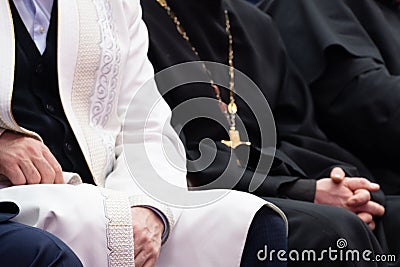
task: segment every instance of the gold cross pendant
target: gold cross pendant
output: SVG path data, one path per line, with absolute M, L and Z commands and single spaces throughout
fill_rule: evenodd
M 245 145 L 249 146 L 252 144 L 249 142 L 244 142 L 240 140 L 240 134 L 238 130 L 234 129 L 230 129 L 229 132 L 230 141 L 224 140 L 220 141 L 225 145 L 233 149 L 234 149 L 240 145 Z
M 167 4 L 166 0 L 156 0 L 162 7 L 166 7 L 167 5 Z

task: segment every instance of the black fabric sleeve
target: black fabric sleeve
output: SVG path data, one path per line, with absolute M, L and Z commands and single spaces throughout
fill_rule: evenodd
M 378 60 L 382 60 L 381 55 L 377 49 L 374 49 L 374 43 L 363 28 L 359 20 L 354 13 L 350 5 L 358 6 L 357 8 L 364 8 L 359 12 L 368 13 L 371 8 L 370 3 L 375 1 L 370 1 L 322 0 L 262 0 L 258 5 L 261 10 L 271 15 L 276 23 L 291 57 L 308 83 L 313 82 L 323 71 L 325 67 L 324 53 L 325 49 L 333 45 L 338 45 L 343 47 L 350 53 L 356 56 L 369 56 Z
M 384 65 L 372 58 L 356 57 L 337 47 L 326 52 L 329 57 L 329 63 L 325 72 L 311 87 L 319 115 L 323 119 L 319 120 L 328 135 L 332 132 L 331 138 L 354 151 L 367 162 L 378 166 L 377 161 L 382 161 L 383 165 L 397 167 L 396 163 L 400 149 L 400 143 L 398 139 L 400 135 L 400 76 L 391 75 Z M 340 128 L 336 125 L 340 120 Z
M 270 14 L 278 26 L 289 54 L 310 87 L 315 105 L 317 121 L 329 139 L 350 151 L 367 165 L 387 193 L 396 194 L 400 191 L 400 167 L 397 161 L 400 144 L 398 140 L 400 132 L 399 99 L 400 66 L 398 59 L 400 55 L 398 32 L 400 22 L 397 10 L 386 1 L 367 0 L 363 1 L 341 0 L 334 1 L 326 0 L 263 0 L 258 8 Z
M 297 173 L 291 165 L 283 162 L 279 159 L 275 159 L 271 167 L 261 171 L 257 171 L 249 166 L 243 167 L 237 164 L 238 158 L 232 151 L 221 144 L 216 144 L 217 148 L 215 146 L 202 143 L 200 148 L 201 154 L 200 154 L 196 144 L 189 145 L 186 149 L 188 161 L 187 167 L 188 169 L 188 179 L 189 187 L 193 190 L 203 190 L 220 188 L 227 189 L 233 189 L 246 192 L 250 192 L 260 196 L 264 196 L 303 199 L 310 199 L 310 195 L 315 194 L 315 187 L 312 187 L 307 191 L 302 192 L 302 188 L 306 184 L 302 183 L 297 184 L 297 181 L 304 180 L 301 174 L 293 175 Z M 314 190 L 314 192 L 308 192 Z
M 282 193 L 292 199 L 301 200 L 303 201 L 314 202 L 315 195 L 316 191 L 316 180 L 298 179 L 300 180 L 298 180 L 291 184 L 286 184 L 282 186 L 281 191 Z
M 277 48 L 279 51 L 280 58 L 276 60 L 276 66 L 279 66 L 281 81 L 279 85 L 279 94 L 273 110 L 278 136 L 277 151 L 280 151 L 287 155 L 303 172 L 305 178 L 318 180 L 325 177 L 329 177 L 330 171 L 335 167 L 339 167 L 343 168 L 349 177 L 357 177 L 362 176 L 373 180 L 370 172 L 360 160 L 342 147 L 331 141 L 319 127 L 316 121 L 314 105 L 309 89 L 288 56 L 284 46 L 274 24 L 271 22 L 271 29 L 269 36 L 275 40 Z M 288 163 L 285 159 L 283 162 Z
M 316 179 L 309 178 L 283 151 L 277 150 L 274 156 L 272 166 L 267 166 L 268 169 L 263 168 L 259 169 L 254 168 L 254 163 L 247 165 L 245 169 L 237 164 L 238 157 L 232 151 L 221 144 L 211 145 L 204 143 L 200 144 L 201 148 L 198 150 L 196 142 L 188 145 L 181 131 L 180 136 L 186 147 L 188 162 L 188 182 L 191 190 L 203 190 L 221 188 L 225 189 L 228 188 L 246 192 L 250 192 L 260 196 L 287 198 L 312 202 L 314 201 L 316 186 Z M 330 159 L 329 157 L 323 158 L 316 152 L 308 152 L 303 154 L 299 148 L 293 148 L 298 151 L 293 154 L 305 155 L 309 154 L 308 158 L 315 157 L 315 162 L 309 165 L 314 166 L 316 173 L 319 172 L 318 179 L 329 177 L 330 172 L 333 167 L 339 167 L 343 168 L 347 176 L 354 176 L 359 171 L 353 166 Z M 322 170 L 318 158 L 324 162 L 332 162 L 332 164 Z M 289 145 L 285 144 L 283 150 L 290 150 Z M 264 155 L 261 159 L 269 156 Z

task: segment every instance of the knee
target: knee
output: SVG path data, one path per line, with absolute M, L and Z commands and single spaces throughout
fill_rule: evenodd
M 319 219 L 317 223 L 321 225 L 323 231 L 331 233 L 333 237 L 338 238 L 356 239 L 359 240 L 361 236 L 369 236 L 373 233 L 369 229 L 367 225 L 354 213 L 349 211 L 342 208 L 333 207 L 329 206 L 325 206 L 321 212 L 324 214 L 320 214 Z
M 43 262 L 49 263 L 49 266 L 54 266 L 77 267 L 82 266 L 81 262 L 72 250 L 66 244 L 56 237 L 49 233 L 41 230 L 40 237 L 41 242 L 38 242 L 38 246 L 36 248 L 37 253 L 36 257 L 41 257 Z M 38 264 L 37 266 L 48 266 L 46 265 Z
M 303 212 L 303 216 L 299 216 L 299 221 L 295 225 L 291 225 L 293 231 L 300 230 L 297 234 L 302 235 L 309 233 L 313 234 L 308 236 L 308 243 L 314 244 L 315 247 L 325 248 L 330 247 L 336 247 L 337 242 L 345 240 L 348 244 L 348 248 L 360 249 L 363 248 L 369 248 L 374 239 L 373 234 L 365 223 L 355 214 L 344 209 L 330 206 L 326 206 L 314 205 L 312 210 L 309 209 Z M 296 236 L 297 240 L 302 240 L 301 236 Z
M 306 246 L 317 247 L 321 247 L 334 246 L 338 240 L 343 238 L 349 241 L 349 245 L 360 246 L 364 241 L 367 245 L 373 237 L 371 232 L 366 224 L 358 218 L 355 214 L 344 209 L 331 206 L 317 204 L 300 201 L 277 199 L 271 199 L 271 201 L 283 210 L 289 221 L 289 245 L 293 248 L 302 248 Z
M 262 259 L 262 253 L 266 253 L 262 249 L 268 246 L 268 250 L 279 251 L 287 251 L 286 223 L 281 216 L 271 209 L 263 206 L 256 214 L 250 226 L 242 256 L 241 262 L 241 266 L 286 266 L 285 261 L 279 261 L 276 257 L 270 258 L 266 261 L 267 258 Z
M 6 235 L 1 235 L 0 238 L 1 242 L 7 244 L 7 249 L 0 249 L 0 254 L 3 262 L 7 266 L 58 266 L 66 266 L 77 267 L 82 266 L 81 262 L 71 249 L 58 238 L 49 233 L 39 229 L 14 223 L 10 223 L 12 228 Z

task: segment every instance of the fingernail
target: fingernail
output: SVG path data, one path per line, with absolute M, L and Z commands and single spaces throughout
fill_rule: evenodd
M 371 183 L 370 186 L 371 184 L 371 188 L 378 189 L 380 188 L 380 185 L 375 183 Z
M 348 205 L 352 206 L 353 205 L 357 202 L 356 201 L 354 198 L 352 198 L 347 201 Z

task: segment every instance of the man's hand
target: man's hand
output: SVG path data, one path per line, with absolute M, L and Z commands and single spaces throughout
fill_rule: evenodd
M 136 267 L 153 267 L 156 263 L 159 256 L 162 242 L 161 238 L 163 231 L 164 226 L 162 221 L 160 217 L 151 210 L 147 208 L 143 207 L 133 207 L 131 210 L 132 215 L 134 236 L 135 264 Z
M 383 216 L 385 210 L 383 206 L 371 200 L 370 192 L 373 192 L 379 190 L 379 185 L 370 182 L 364 178 L 347 178 L 341 168 L 334 168 L 331 173 L 331 177 L 322 179 L 317 181 L 317 188 L 315 198 L 315 203 L 331 205 L 347 209 L 357 214 L 362 220 L 368 224 L 371 229 L 375 229 L 375 224 L 373 220 L 373 216 Z
M 16 133 L 5 131 L 0 137 L 0 174 L 8 178 L 13 185 L 36 184 L 60 184 L 64 183 L 61 167 L 48 148 L 41 142 L 35 139 Z

